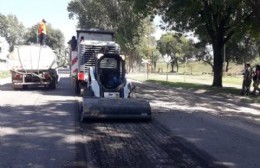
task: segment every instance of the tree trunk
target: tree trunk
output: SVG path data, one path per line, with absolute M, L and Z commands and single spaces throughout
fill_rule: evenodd
M 217 40 L 213 41 L 213 45 L 214 61 L 213 69 L 214 77 L 212 87 L 222 87 L 222 82 L 223 66 L 223 50 L 224 44 L 221 39 L 222 38 L 217 38 L 215 39 Z
M 174 72 L 174 61 L 172 61 L 171 64 L 171 72 Z
M 228 72 L 229 66 L 229 61 L 226 62 L 226 66 L 225 69 L 226 67 L 225 72 Z
M 178 60 L 176 58 L 176 63 L 175 61 L 177 69 L 176 71 L 178 74 L 179 69 Z
M 130 72 L 128 73 L 133 72 L 133 55 L 131 51 L 127 52 L 130 53 L 127 55 L 129 55 L 128 59 L 129 61 L 128 68 L 128 72 Z
M 154 62 L 153 65 L 153 72 L 156 72 L 156 62 Z

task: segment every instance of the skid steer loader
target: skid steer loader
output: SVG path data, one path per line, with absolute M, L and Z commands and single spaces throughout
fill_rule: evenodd
M 125 62 L 125 56 L 120 54 L 120 48 L 118 44 L 113 41 L 114 33 L 110 31 L 92 30 L 77 30 L 77 39 L 85 39 L 78 42 L 77 51 L 71 51 L 71 74 L 73 87 L 76 93 L 81 95 L 82 97 L 81 115 L 80 120 L 99 118 L 109 118 L 140 119 L 151 120 L 151 108 L 149 102 L 143 99 L 131 98 L 132 92 L 134 88 L 130 80 L 126 79 Z
M 125 59 L 123 55 L 107 53 L 100 53 L 95 55 L 96 59 L 95 67 L 90 67 L 89 70 L 88 84 L 86 88 L 83 93 L 81 120 L 82 121 L 86 118 L 126 118 L 142 119 L 151 120 L 151 110 L 149 102 L 145 100 L 135 98 L 131 98 L 131 93 L 134 89 L 134 87 L 130 81 L 125 77 Z

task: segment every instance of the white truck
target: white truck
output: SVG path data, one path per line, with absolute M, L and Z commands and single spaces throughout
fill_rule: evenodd
M 47 46 L 33 45 L 22 45 L 18 46 L 15 46 L 13 51 L 9 57 L 9 63 L 12 80 L 12 84 L 14 89 L 21 88 L 25 89 L 30 85 L 39 86 L 43 86 L 48 87 L 51 89 L 56 89 L 57 84 L 59 80 L 58 72 L 56 69 L 58 68 L 57 59 L 56 55 L 51 48 Z

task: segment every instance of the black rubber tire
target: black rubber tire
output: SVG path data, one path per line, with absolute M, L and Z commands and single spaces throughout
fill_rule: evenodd
M 77 104 L 80 106 L 78 106 L 79 116 L 79 120 L 80 122 L 84 122 L 83 108 L 82 103 Z
M 74 86 L 74 90 L 77 95 L 80 95 L 80 88 L 79 83 L 80 82 L 76 81 Z
M 92 92 L 91 88 L 86 88 L 85 90 L 84 88 L 83 97 L 93 97 L 94 95 L 93 90 Z
M 22 89 L 24 90 L 28 89 L 28 85 L 22 85 Z
M 57 87 L 55 80 L 51 81 L 51 83 L 49 85 L 49 89 L 56 89 Z

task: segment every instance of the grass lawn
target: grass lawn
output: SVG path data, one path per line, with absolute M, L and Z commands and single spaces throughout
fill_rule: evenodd
M 3 78 L 9 77 L 10 76 L 10 72 L 8 71 L 0 71 L 0 79 Z
M 253 103 L 260 103 L 260 96 L 248 96 L 244 97 L 239 95 L 241 90 L 242 80 L 242 76 L 223 76 L 223 87 L 221 88 L 210 87 L 213 81 L 213 77 L 210 75 L 181 75 L 173 74 L 169 73 L 167 78 L 167 74 L 149 73 L 148 76 L 144 73 L 140 73 L 136 74 L 128 74 L 127 76 L 128 78 L 140 81 L 147 82 L 157 83 L 158 84 L 165 85 L 176 88 L 181 88 L 186 90 L 195 91 L 199 91 L 204 93 L 211 94 L 226 96 L 228 95 L 231 96 L 236 96 L 240 98 L 242 102 Z

